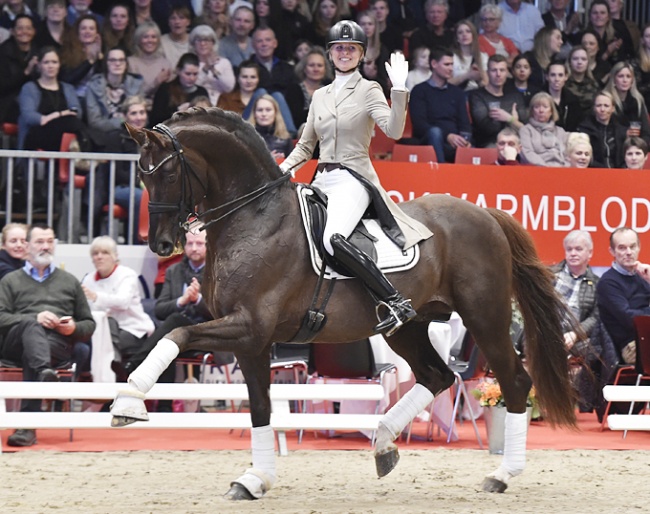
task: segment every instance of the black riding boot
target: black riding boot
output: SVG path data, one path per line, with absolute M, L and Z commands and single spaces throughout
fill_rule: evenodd
M 334 234 L 330 240 L 334 250 L 334 258 L 352 274 L 361 280 L 365 285 L 379 300 L 377 307 L 384 306 L 390 314 L 375 327 L 376 332 L 385 332 L 387 336 L 391 336 L 404 324 L 416 316 L 416 312 L 411 305 L 409 300 L 405 299 L 394 287 L 381 271 L 373 260 L 365 253 L 353 245 L 339 234 Z

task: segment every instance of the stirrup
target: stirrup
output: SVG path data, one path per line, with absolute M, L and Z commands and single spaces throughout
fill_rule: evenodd
M 375 332 L 384 332 L 387 337 L 393 336 L 401 326 L 415 317 L 416 313 L 410 303 L 410 299 L 406 299 L 400 298 L 399 300 L 387 301 L 379 301 L 376 307 L 376 315 L 379 322 L 374 328 Z M 385 307 L 388 311 L 388 316 L 382 320 L 379 311 L 381 307 Z

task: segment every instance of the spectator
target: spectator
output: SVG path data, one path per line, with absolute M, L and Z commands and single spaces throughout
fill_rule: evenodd
M 578 98 L 565 87 L 568 79 L 568 68 L 564 61 L 554 61 L 548 67 L 546 73 L 546 85 L 544 90 L 550 94 L 558 111 L 559 118 L 556 122 L 556 125 L 563 128 L 567 132 L 575 132 L 582 119 L 582 113 Z
M 172 66 L 172 69 L 176 69 L 178 62 L 182 55 L 190 52 L 190 37 L 188 30 L 192 21 L 190 10 L 184 6 L 174 6 L 168 19 L 169 29 L 169 33 L 163 34 L 160 38 L 160 44 L 164 55 Z
M 311 42 L 306 39 L 302 39 L 297 41 L 296 40 L 291 57 L 289 61 L 294 67 L 314 46 Z
M 628 227 L 620 227 L 613 231 L 610 237 L 610 252 L 614 259 L 612 267 L 603 274 L 597 285 L 598 306 L 602 322 L 615 345 L 619 356 L 627 364 L 635 364 L 636 356 L 636 336 L 633 319 L 637 315 L 650 315 L 650 265 L 642 264 L 638 259 L 641 247 L 637 232 Z
M 409 103 L 409 111 L 413 127 L 413 135 L 424 144 L 431 145 L 436 152 L 437 160 L 441 163 L 454 161 L 456 149 L 460 147 L 467 147 L 471 145 L 471 126 L 467 112 L 465 93 L 458 87 L 448 83 L 453 71 L 453 59 L 451 50 L 436 48 L 431 51 L 431 61 L 430 65 L 432 72 L 430 79 L 414 87 Z
M 488 55 L 480 51 L 478 40 L 478 34 L 474 25 L 468 20 L 464 20 L 457 23 L 454 30 L 455 34 L 454 42 L 452 46 L 453 52 L 453 75 L 449 83 L 457 86 L 466 91 L 474 90 L 487 84 L 487 76 L 486 71 Z
M 281 8 L 278 16 L 272 16 L 272 9 L 269 8 L 270 23 L 266 25 L 271 27 L 278 36 L 278 47 L 275 54 L 281 59 L 286 60 L 290 60 L 297 41 L 309 39 L 311 25 L 309 19 L 302 14 L 298 8 L 299 3 L 298 0 L 281 0 L 280 4 Z
M 650 103 L 650 24 L 646 24 L 643 29 L 642 36 L 637 56 L 631 63 L 635 72 L 636 83 L 639 91 L 643 97 L 647 108 Z
M 530 80 L 532 70 L 530 52 L 523 54 L 519 54 L 514 60 L 512 66 L 512 78 L 507 80 L 504 89 L 509 90 L 518 91 L 523 96 L 525 108 L 528 108 L 532 96 L 541 90 L 540 86 Z
M 104 47 L 104 53 L 113 48 L 120 47 L 130 54 L 132 50 L 134 39 L 135 24 L 127 5 L 123 3 L 114 3 L 111 7 L 105 20 L 102 27 L 102 40 Z
M 91 310 L 103 312 L 107 314 L 112 341 L 118 356 L 118 360 L 123 360 L 140 350 L 146 338 L 152 334 L 155 328 L 152 320 L 145 312 L 143 307 L 138 276 L 134 270 L 119 263 L 118 251 L 116 242 L 109 236 L 95 237 L 90 246 L 90 255 L 96 272 L 86 274 L 82 281 L 81 285 Z
M 479 37 L 479 47 L 480 51 L 486 53 L 489 57 L 496 54 L 502 55 L 507 58 L 508 63 L 511 67 L 514 59 L 520 52 L 513 42 L 499 33 L 499 29 L 502 22 L 503 12 L 499 6 L 492 4 L 484 4 L 479 11 L 479 17 L 482 33 Z
M 26 4 L 24 0 L 7 0 L 2 2 L 3 6 L 0 12 L 0 27 L 9 29 L 13 27 L 16 20 L 19 16 L 24 15 L 32 19 L 33 25 L 35 27 L 40 24 L 40 18 L 36 12 Z
M 625 24 L 622 20 L 614 20 L 611 18 L 610 7 L 607 0 L 593 0 L 589 7 L 587 29 L 592 29 L 598 37 L 599 45 L 599 58 L 613 66 L 616 62 L 623 61 L 630 58 L 634 55 L 634 49 L 632 40 L 629 32 Z
M 389 52 L 380 40 L 379 32 L 377 30 L 377 23 L 373 11 L 368 10 L 360 13 L 357 17 L 357 22 L 364 32 L 367 38 L 367 46 L 363 61 L 360 70 L 361 76 L 369 80 L 373 80 L 379 83 L 387 97 L 390 93 L 389 80 L 386 71 L 385 64 L 388 60 L 390 56 Z
M 634 52 L 638 52 L 641 35 L 639 30 L 639 26 L 632 20 L 625 19 L 623 14 L 624 0 L 607 0 L 610 8 L 610 14 L 613 24 L 619 25 L 622 21 L 629 32 L 632 42 Z
M 533 96 L 530 103 L 528 123 L 520 129 L 520 136 L 522 147 L 522 155 L 526 162 L 533 165 L 549 167 L 565 167 L 567 163 L 566 156 L 566 147 L 567 133 L 555 124 L 559 117 L 552 97 L 547 92 L 539 92 Z
M 70 0 L 67 10 L 67 15 L 66 19 L 68 24 L 72 26 L 76 23 L 77 19 L 85 15 L 92 15 L 100 25 L 103 23 L 104 17 L 90 10 L 90 6 L 93 0 Z
M 8 223 L 2 229 L 2 247 L 0 250 L 0 280 L 9 273 L 23 267 L 25 263 L 25 259 L 27 252 L 26 238 L 28 229 L 27 225 L 16 223 Z
M 426 47 L 418 47 L 412 51 L 410 62 L 411 67 L 407 79 L 406 86 L 411 92 L 416 85 L 426 81 L 431 77 L 430 54 L 430 50 Z
M 579 45 L 573 48 L 569 54 L 567 61 L 569 68 L 569 77 L 566 84 L 566 89 L 575 95 L 578 99 L 582 112 L 588 112 L 593 105 L 594 96 L 599 90 L 598 82 L 594 78 L 589 67 L 589 57 L 585 48 Z
M 503 13 L 502 22 L 499 30 L 501 35 L 509 38 L 522 53 L 532 50 L 534 45 L 534 36 L 544 25 L 539 9 L 534 5 L 518 0 L 503 0 L 497 5 L 502 9 Z
M 192 30 L 190 34 L 190 44 L 194 52 L 199 57 L 199 74 L 196 84 L 205 88 L 208 92 L 211 103 L 215 106 L 221 93 L 232 91 L 235 85 L 235 77 L 231 63 L 225 58 L 219 55 L 219 45 L 215 32 L 207 25 L 199 25 Z
M 588 58 L 588 69 L 590 70 L 593 77 L 600 87 L 606 79 L 611 69 L 611 64 L 608 62 L 600 59 L 599 38 L 598 34 L 593 29 L 587 29 L 582 34 L 580 43 L 587 52 Z
M 573 132 L 568 135 L 567 142 L 567 151 L 568 166 L 572 168 L 587 168 L 591 165 L 593 157 L 593 151 L 589 136 L 586 134 L 578 132 Z
M 293 144 L 277 103 L 274 98 L 267 94 L 265 94 L 256 99 L 253 105 L 252 113 L 247 121 L 255 126 L 256 130 L 264 140 L 272 156 L 276 159 L 284 159 L 292 150 Z
M 293 121 L 297 127 L 299 132 L 306 121 L 313 94 L 319 88 L 330 83 L 333 77 L 333 72 L 330 64 L 323 49 L 319 47 L 313 47 L 306 55 L 295 67 L 295 72 L 300 81 L 299 83 L 289 86 L 286 97 Z
M 402 51 L 404 44 L 404 38 L 409 38 L 419 25 L 411 18 L 400 18 L 399 24 L 395 24 L 396 17 L 392 16 L 388 0 L 370 0 L 370 9 L 373 13 L 376 21 L 376 29 L 379 34 L 381 44 L 385 47 L 390 54 L 395 51 Z M 411 9 L 404 5 L 402 7 L 407 11 Z M 401 14 L 401 8 L 396 11 Z M 421 7 L 418 8 L 421 12 Z
M 75 133 L 80 141 L 84 141 L 84 146 L 88 142 L 87 131 L 82 121 L 81 106 L 72 86 L 58 81 L 60 62 L 58 51 L 52 46 L 42 48 L 38 55 L 38 62 L 39 78 L 24 85 L 21 90 L 19 97 L 20 114 L 18 121 L 19 128 L 18 141 L 19 148 L 30 150 L 41 149 L 51 151 L 59 151 L 61 146 L 61 139 L 64 133 Z
M 556 28 L 561 31 L 563 42 L 562 58 L 566 56 L 572 45 L 579 41 L 579 32 L 581 29 L 581 14 L 574 10 L 572 5 L 569 5 L 571 0 L 550 0 L 549 10 L 541 16 L 546 27 L 552 28 Z
M 497 133 L 496 146 L 498 154 L 496 165 L 520 165 L 520 155 L 522 148 L 518 132 L 510 127 L 506 127 Z
M 220 52 L 223 57 L 229 60 L 233 67 L 237 67 L 244 61 L 249 59 L 254 52 L 250 35 L 254 27 L 255 19 L 252 7 L 246 3 L 240 3 L 231 15 L 231 33 L 220 40 Z
M 339 4 L 334 0 L 317 0 L 313 5 L 312 31 L 310 35 L 310 39 L 314 45 L 325 47 L 326 45 L 329 31 L 342 17 L 339 11 Z
M 103 60 L 102 45 L 98 22 L 92 14 L 85 14 L 78 17 L 72 29 L 70 39 L 61 51 L 61 64 L 60 79 L 74 86 L 77 96 L 85 103 L 88 83 L 93 75 L 101 72 L 104 65 Z
M 134 54 L 127 58 L 129 71 L 134 74 L 140 75 L 143 79 L 142 93 L 147 101 L 147 106 L 151 106 L 156 91 L 161 84 L 170 81 L 173 75 L 171 62 L 163 55 L 160 30 L 157 24 L 151 21 L 138 24 L 134 34 Z
M 38 29 L 33 43 L 39 48 L 47 46 L 53 46 L 59 50 L 66 44 L 70 37 L 70 31 L 71 29 L 66 20 L 66 4 L 65 0 L 46 0 L 45 5 L 45 18 Z
M 96 326 L 80 284 L 73 275 L 54 266 L 53 262 L 56 245 L 54 230 L 47 226 L 32 226 L 27 235 L 27 261 L 24 268 L 8 273 L 0 283 L 0 330 L 4 335 L 1 358 L 14 362 L 22 363 L 24 381 L 55 381 L 59 378 L 54 368 L 71 360 L 74 341 L 89 341 Z M 17 429 L 7 440 L 8 446 L 31 446 L 36 443 L 36 432 L 31 429 Z M 40 411 L 41 400 L 22 400 L 21 411 L 28 412 Z
M 507 76 L 507 61 L 505 57 L 497 54 L 488 59 L 488 85 L 473 91 L 469 95 L 470 114 L 473 125 L 475 143 L 477 147 L 494 147 L 496 143 L 496 137 L 499 131 L 507 126 L 520 129 L 527 120 L 524 97 L 517 91 L 505 91 L 504 86 Z
M 623 147 L 623 150 L 625 163 L 625 167 L 629 169 L 634 169 L 638 170 L 645 169 L 645 165 L 648 157 L 648 144 L 642 139 L 638 137 L 630 137 L 625 140 Z
M 562 34 L 560 30 L 556 28 L 543 27 L 534 35 L 534 49 L 526 53 L 531 67 L 531 75 L 528 81 L 539 90 L 544 86 L 544 76 L 546 68 L 559 53 L 562 46 Z
M 126 52 L 120 48 L 113 48 L 107 52 L 103 73 L 96 74 L 89 80 L 86 97 L 88 125 L 93 133 L 93 141 L 100 143 L 109 132 L 121 130 L 124 119 L 122 108 L 122 104 L 127 97 L 141 94 L 143 89 L 143 79 L 139 76 L 133 75 L 128 72 L 128 66 Z
M 614 65 L 609 76 L 609 79 L 604 89 L 611 94 L 614 100 L 615 112 L 618 121 L 627 128 L 627 137 L 641 137 L 646 140 L 650 140 L 650 124 L 648 120 L 648 111 L 642 95 L 637 90 L 633 68 L 628 62 L 619 62 Z
M 595 95 L 592 113 L 579 125 L 578 130 L 585 133 L 589 136 L 593 152 L 593 166 L 603 168 L 618 168 L 623 166 L 623 155 L 622 150 L 624 141 L 626 137 L 626 128 L 620 124 L 614 115 L 615 111 L 613 96 L 604 90 Z
M 35 33 L 34 22 L 28 15 L 20 14 L 15 17 L 11 31 L 11 37 L 0 45 L 0 88 L 0 118 L 1 122 L 17 123 L 19 111 L 16 100 L 23 85 L 34 77 L 38 61 L 37 49 L 33 43 Z
M 199 72 L 199 59 L 194 53 L 187 53 L 180 58 L 177 65 L 176 74 L 176 78 L 170 82 L 165 83 L 160 86 L 155 94 L 150 116 L 152 125 L 158 124 L 168 119 L 177 111 L 184 111 L 188 109 L 193 98 L 200 96 L 210 97 L 206 89 L 196 84 Z
M 229 34 L 230 28 L 230 22 L 228 8 L 229 2 L 226 0 L 203 0 L 202 16 L 197 17 L 194 22 L 194 26 L 206 25 L 213 29 L 218 40 Z
M 272 26 L 274 20 L 272 20 L 270 1 L 268 0 L 253 0 L 255 16 L 255 28 L 264 26 L 262 27 Z M 277 19 L 277 16 L 272 17 Z
M 260 72 L 258 64 L 252 61 L 243 61 L 237 70 L 236 85 L 232 92 L 221 94 L 216 106 L 222 109 L 235 112 L 242 115 L 247 106 L 254 98 L 255 94 L 259 88 L 259 78 Z
M 409 41 L 409 48 L 416 48 L 420 46 L 425 46 L 431 49 L 439 46 L 448 48 L 452 46 L 454 38 L 453 33 L 445 26 L 449 11 L 449 6 L 447 0 L 427 0 L 424 6 L 424 10 L 426 21 L 426 25 L 415 30 L 412 35 Z

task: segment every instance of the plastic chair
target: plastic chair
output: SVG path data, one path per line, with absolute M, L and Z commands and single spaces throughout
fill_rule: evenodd
M 465 164 L 482 165 L 494 164 L 498 158 L 498 152 L 496 148 L 484 148 L 460 147 L 456 149 L 455 164 Z
M 311 344 L 285 343 L 273 343 L 271 351 L 271 359 L 270 363 L 271 369 L 271 382 L 272 384 L 280 372 L 287 371 L 291 371 L 293 375 L 293 383 L 298 384 L 307 379 L 310 348 Z M 296 399 L 294 406 L 295 413 L 301 411 L 301 403 Z
M 411 145 L 394 144 L 391 161 L 403 162 L 438 163 L 435 151 L 431 145 Z
M 369 152 L 372 159 L 387 159 L 392 152 L 395 145 L 395 141 L 387 136 L 377 127 L 375 126 L 373 136 L 370 142 Z
M 636 379 L 635 386 L 638 387 L 642 381 L 646 381 L 650 380 L 650 316 L 635 316 L 633 320 L 636 332 L 636 363 L 635 370 L 638 374 Z M 628 414 L 631 415 L 633 413 L 635 401 L 631 401 Z M 648 401 L 643 408 L 642 412 L 646 410 L 648 406 Z M 623 438 L 626 438 L 627 430 L 623 432 Z

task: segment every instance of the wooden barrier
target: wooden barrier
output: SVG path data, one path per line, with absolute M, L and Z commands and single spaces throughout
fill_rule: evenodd
M 379 401 L 385 394 L 383 387 L 377 384 L 272 384 L 270 391 L 272 406 L 271 424 L 276 431 L 280 456 L 288 454 L 285 430 L 376 430 L 382 415 L 373 414 L 318 414 L 290 412 L 289 401 L 294 400 L 328 401 L 359 400 Z M 119 383 L 94 383 L 64 382 L 57 383 L 0 381 L 0 429 L 15 428 L 51 429 L 60 428 L 110 428 L 111 413 L 81 412 L 7 412 L 5 399 L 10 398 L 33 399 L 48 399 L 111 400 L 124 385 Z M 127 427 L 136 429 L 159 428 L 183 428 L 202 429 L 251 428 L 250 413 L 219 412 L 215 413 L 200 413 L 149 413 L 149 422 L 137 422 Z M 248 400 L 248 393 L 245 384 L 184 384 L 156 384 L 147 395 L 147 399 L 213 400 Z
M 608 385 L 603 388 L 603 393 L 605 400 L 616 402 L 627 402 L 646 403 L 650 401 L 650 386 Z M 650 430 L 650 415 L 617 415 L 608 415 L 607 421 L 608 425 L 611 430 Z

